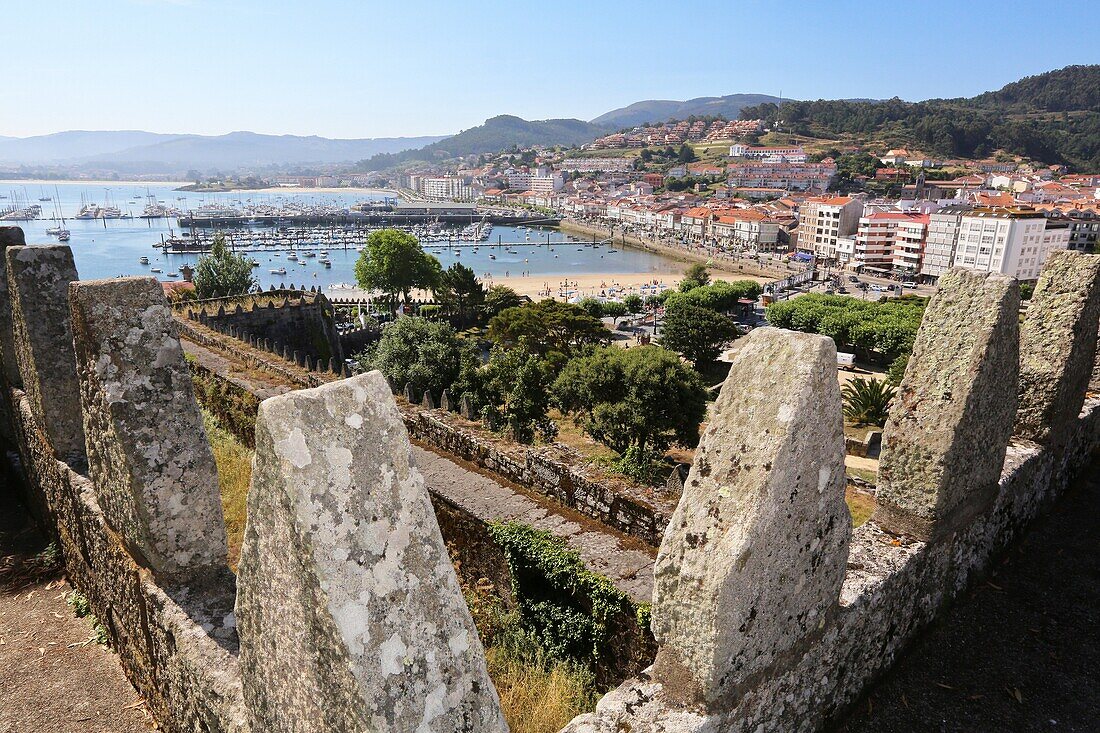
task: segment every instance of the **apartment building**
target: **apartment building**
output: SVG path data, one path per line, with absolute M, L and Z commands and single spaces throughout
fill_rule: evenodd
M 753 147 L 742 144 L 730 145 L 729 156 L 734 157 L 754 159 L 776 162 L 804 163 L 808 159 L 804 149 L 800 146 Z
M 1067 223 L 1050 221 L 1043 213 L 1030 208 L 1016 207 L 979 207 L 961 217 L 954 266 L 1011 275 L 1021 280 L 1035 280 L 1051 251 L 1068 248 L 1070 231 Z
M 583 173 L 608 172 L 626 172 L 632 170 L 633 159 L 625 157 L 592 157 L 588 158 L 566 158 L 557 166 L 564 171 Z
M 834 196 L 836 197 L 811 197 L 802 202 L 799 211 L 798 246 L 800 251 L 812 253 L 816 257 L 827 262 L 835 262 L 837 258 L 837 237 L 847 237 L 855 234 L 860 218 L 863 213 L 863 201 L 852 197 Z
M 759 211 L 748 209 L 743 210 L 732 210 L 720 212 L 716 220 L 712 222 L 711 230 L 716 237 L 727 239 L 734 244 L 759 251 L 771 252 L 776 249 L 779 238 L 780 222 Z
M 972 206 L 965 204 L 949 204 L 930 214 L 923 258 L 920 271 L 922 279 L 933 282 L 953 266 L 962 216 L 972 211 Z
M 811 190 L 824 191 L 838 172 L 834 162 L 812 163 L 771 163 L 760 161 L 758 162 L 728 164 L 726 169 L 729 186 L 736 187 L 774 188 L 799 191 Z
M 876 211 L 861 217 L 853 237 L 838 237 L 836 258 L 837 264 L 864 271 L 887 273 L 913 274 L 919 265 L 923 252 L 928 222 L 927 215 L 890 211 Z
M 509 189 L 528 191 L 539 193 L 547 193 L 562 190 L 564 183 L 561 172 L 539 171 L 534 173 L 512 172 L 507 175 L 507 181 Z
M 419 191 L 430 200 L 472 200 L 475 195 L 473 190 L 465 178 L 457 176 L 441 176 L 437 177 L 422 177 L 418 179 Z

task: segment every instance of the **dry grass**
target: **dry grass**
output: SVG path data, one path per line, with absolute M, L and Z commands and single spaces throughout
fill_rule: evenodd
M 599 697 L 592 674 L 586 669 L 547 657 L 535 639 L 523 630 L 518 613 L 507 609 L 490 581 L 482 577 L 474 586 L 463 585 L 464 595 L 481 639 L 485 647 L 488 672 L 500 697 L 502 710 L 512 733 L 556 733 L 576 716 L 593 710 Z
M 220 427 L 214 416 L 203 409 L 204 425 L 213 451 L 218 473 L 222 499 L 224 517 L 229 546 L 229 566 L 236 570 L 245 526 L 247 497 L 251 476 L 253 451 L 238 441 L 232 434 Z
M 612 460 L 617 457 L 616 453 L 606 446 L 593 440 L 586 434 L 581 426 L 574 424 L 572 417 L 562 415 L 558 410 L 550 410 L 548 415 L 560 429 L 555 441 L 562 443 L 577 451 L 587 458 L 602 460 Z
M 853 527 L 858 527 L 867 521 L 871 516 L 875 508 L 875 498 L 870 494 L 855 490 L 847 487 L 845 499 L 852 517 L 853 523 Z
M 512 649 L 494 646 L 486 650 L 489 673 L 499 694 L 504 714 L 512 733 L 556 733 L 578 715 L 593 710 L 598 696 L 594 694 L 589 675 L 563 663 L 553 663 L 516 654 Z

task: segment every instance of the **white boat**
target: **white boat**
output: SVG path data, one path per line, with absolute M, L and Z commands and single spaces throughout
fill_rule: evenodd
M 71 237 L 69 230 L 63 230 L 57 235 L 60 242 L 69 241 Z
M 148 257 L 147 256 L 143 256 L 139 258 L 139 263 L 143 265 L 148 265 L 150 261 Z
M 171 272 L 166 276 L 171 277 L 179 277 L 179 273 L 177 272 Z
M 151 272 L 156 273 L 161 273 L 162 269 L 158 267 L 154 267 L 150 269 Z
M 270 274 L 285 275 L 287 271 L 282 267 L 278 268 L 269 270 Z

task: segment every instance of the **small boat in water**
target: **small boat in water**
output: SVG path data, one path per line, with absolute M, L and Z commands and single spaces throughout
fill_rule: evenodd
M 158 267 L 154 267 L 150 269 L 151 272 L 156 273 L 161 273 L 162 269 Z
M 177 272 L 171 272 L 166 276 L 171 277 L 179 277 L 179 273 Z
M 57 235 L 59 240 L 60 241 L 64 242 L 70 240 L 71 236 L 69 230 L 63 230 Z
M 147 265 L 151 262 L 147 256 L 143 256 L 139 258 L 139 263 L 143 265 Z
M 285 275 L 287 271 L 284 266 L 279 268 L 269 270 L 270 274 Z

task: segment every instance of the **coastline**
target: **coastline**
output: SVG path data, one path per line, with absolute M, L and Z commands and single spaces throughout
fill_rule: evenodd
M 162 181 L 67 179 L 2 179 L 0 185 L 13 185 L 38 186 L 61 184 L 73 184 L 110 187 L 115 186 L 170 186 L 177 191 L 179 187 L 192 185 L 194 181 Z M 395 196 L 399 195 L 397 190 L 374 187 L 292 187 L 270 186 L 262 188 L 236 188 L 214 191 L 215 190 L 183 191 L 202 194 L 259 192 L 261 193 L 284 192 L 292 194 L 299 193 L 328 193 L 361 192 L 385 194 Z
M 627 246 L 645 250 L 687 263 L 705 263 L 715 275 L 720 277 L 724 275 L 737 278 L 772 280 L 784 278 L 793 271 L 783 266 L 765 267 L 758 264 L 754 261 L 744 261 L 718 256 L 701 249 L 682 249 L 632 235 L 624 235 L 620 232 L 615 235 L 615 242 Z M 568 219 L 563 219 L 558 226 L 562 231 L 587 236 L 608 237 L 610 232 L 607 228 L 585 224 Z

